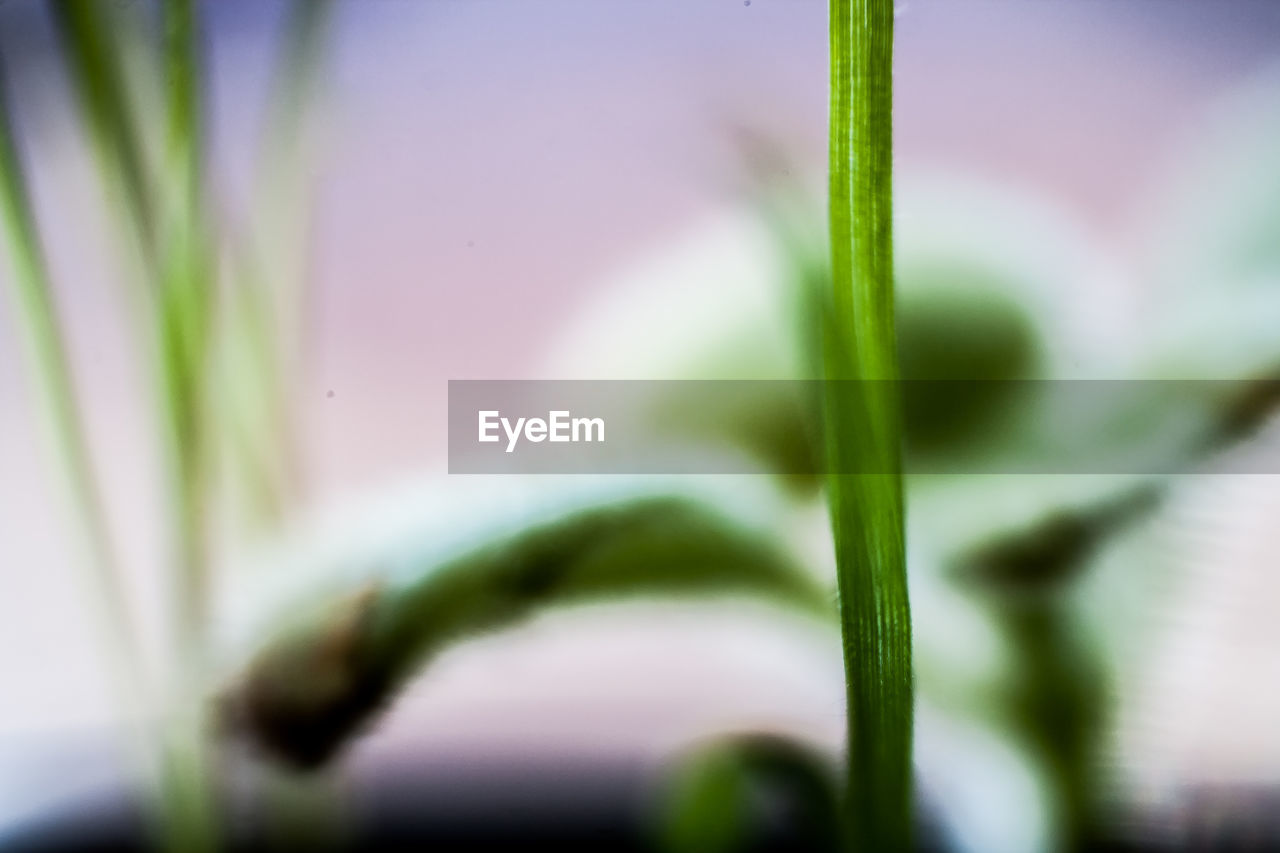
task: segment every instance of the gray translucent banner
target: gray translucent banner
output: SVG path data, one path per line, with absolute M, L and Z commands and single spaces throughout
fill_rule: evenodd
M 1032 474 L 1071 473 L 1169 474 L 1187 472 L 1280 473 L 1280 444 L 1249 440 L 1280 406 L 1280 380 L 914 380 L 897 382 L 747 381 L 565 381 L 455 380 L 449 382 L 449 471 L 458 474 L 777 474 L 790 476 L 893 473 L 900 461 L 857 452 L 857 435 L 838 453 L 825 453 L 820 426 L 824 412 L 839 406 L 889 405 L 901 414 L 905 438 L 901 467 L 913 474 L 1011 473 Z

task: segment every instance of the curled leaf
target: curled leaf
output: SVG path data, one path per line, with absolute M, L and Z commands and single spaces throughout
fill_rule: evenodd
M 541 610 L 560 605 L 642 595 L 756 594 L 825 616 L 831 606 L 827 592 L 768 537 L 729 520 L 702 503 L 683 498 L 654 497 L 585 509 L 528 529 L 445 562 L 424 566 L 405 584 L 368 586 L 338 601 L 266 645 L 253 660 L 239 683 L 223 698 L 223 722 L 272 755 L 301 769 L 321 766 L 354 737 L 422 666 L 447 646 L 480 633 L 509 627 Z

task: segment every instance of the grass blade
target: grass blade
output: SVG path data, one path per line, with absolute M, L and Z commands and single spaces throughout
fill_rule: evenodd
M 910 844 L 913 701 L 910 612 L 907 593 L 894 312 L 892 229 L 892 147 L 891 143 L 893 0 L 830 0 L 830 80 L 829 217 L 832 257 L 832 291 L 824 311 L 823 358 L 827 380 L 860 380 L 852 390 L 841 382 L 827 381 L 823 423 L 830 469 L 831 474 L 829 497 L 835 542 L 846 674 L 848 746 L 848 816 L 853 847 L 862 850 L 903 850 Z
M 143 679 L 138 669 L 141 656 L 123 586 L 122 571 L 93 463 L 68 352 L 19 151 L 15 122 L 9 105 L 4 76 L 0 68 L 0 197 L 14 271 L 13 283 L 34 361 L 40 373 L 40 386 L 45 394 L 50 418 L 95 568 L 89 580 L 103 611 L 104 626 L 113 646 L 112 664 L 125 685 L 130 702 L 142 699 Z
M 95 0 L 58 0 L 51 5 L 52 17 L 83 119 L 92 137 L 103 172 L 111 176 L 111 187 L 123 200 L 143 264 L 149 271 L 154 272 L 159 239 L 154 180 L 149 168 L 133 103 L 128 97 L 124 69 L 120 61 L 120 46 L 113 41 L 107 6 Z
M 198 18 L 194 0 L 167 0 L 162 4 L 164 89 L 167 123 L 165 154 L 165 244 L 161 258 L 163 274 L 158 319 L 163 392 L 173 481 L 173 528 L 177 553 L 173 616 L 180 708 L 167 733 L 166 827 L 164 841 L 169 849 L 185 851 L 217 850 L 220 846 L 215 792 L 215 768 L 206 732 L 205 709 L 197 698 L 206 663 L 210 575 L 211 455 L 210 357 L 213 335 L 215 265 L 204 207 L 204 154 L 202 84 Z
M 207 547 L 204 534 L 206 483 L 206 400 L 213 311 L 212 256 L 204 244 L 202 228 L 202 142 L 197 23 L 193 0 L 167 0 L 163 7 L 165 30 L 164 46 L 168 119 L 167 154 L 169 183 L 173 191 L 160 317 L 162 370 L 175 471 L 176 510 L 180 556 L 179 598 L 175 618 L 181 628 L 179 641 L 184 667 L 198 662 L 205 615 L 207 576 Z
M 288 11 L 285 26 L 285 43 L 281 55 L 281 62 L 275 73 L 275 90 L 273 94 L 273 105 L 269 112 L 271 119 L 268 146 L 278 148 L 288 143 L 302 120 L 319 69 L 322 50 L 334 6 L 333 0 L 293 0 Z
M 303 486 L 296 437 L 296 390 L 302 383 L 307 288 L 304 263 L 299 262 L 306 240 L 296 225 L 305 206 L 304 180 L 307 158 L 300 155 L 300 141 L 307 138 L 306 118 L 321 69 L 321 60 L 334 6 L 333 0 L 293 0 L 286 11 L 278 61 L 274 70 L 266 124 L 257 163 L 256 189 L 245 234 L 233 235 L 230 264 L 234 272 L 228 318 L 237 328 L 227 340 L 232 364 L 244 363 L 238 398 L 230 401 L 228 417 L 243 436 L 234 449 L 249 488 L 246 492 L 253 521 L 276 521 Z M 259 467 L 262 459 L 270 460 L 270 470 Z

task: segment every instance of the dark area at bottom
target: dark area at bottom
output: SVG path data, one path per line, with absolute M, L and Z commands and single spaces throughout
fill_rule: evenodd
M 525 851 L 542 850 L 616 853 L 661 853 L 653 828 L 656 780 L 635 764 L 576 758 L 562 762 L 540 761 L 457 760 L 424 768 L 387 768 L 352 792 L 345 834 L 300 844 L 269 843 L 262 828 L 251 821 L 236 821 L 225 848 L 232 851 L 274 851 L 298 849 L 352 853 L 359 851 Z M 132 799 L 121 792 L 32 820 L 0 841 L 0 853 L 89 853 L 150 850 L 141 814 Z M 824 851 L 807 840 L 803 828 L 788 824 L 786 807 L 762 816 L 751 844 L 737 852 Z M 1267 850 L 1275 847 L 1254 845 L 1259 838 L 1219 826 L 1212 839 L 1201 838 L 1192 846 L 1199 850 Z M 917 805 L 916 850 L 931 853 L 947 850 L 930 819 L 927 801 Z M 1176 848 L 1116 843 L 1088 848 L 1128 853 L 1171 850 Z

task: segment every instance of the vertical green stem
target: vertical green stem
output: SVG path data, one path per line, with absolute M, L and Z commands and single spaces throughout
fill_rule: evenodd
M 177 558 L 175 585 L 174 621 L 179 704 L 166 745 L 167 844 L 171 850 L 193 852 L 218 849 L 214 777 L 200 692 L 205 667 L 209 596 L 209 400 L 210 348 L 215 308 L 213 258 L 204 233 L 203 186 L 203 139 L 198 21 L 194 0 L 168 0 L 163 4 L 166 113 L 167 239 L 159 320 L 163 376 L 174 481 L 174 518 Z
M 141 657 L 124 591 L 122 573 L 93 464 L 73 374 L 18 149 L 15 126 L 9 107 L 3 77 L 0 73 L 0 197 L 14 271 L 14 287 L 35 364 L 38 368 L 51 422 L 95 568 L 89 580 L 99 603 L 112 650 L 110 663 L 127 686 L 125 690 L 131 703 L 142 700 Z
M 127 93 L 125 74 L 119 53 L 122 47 L 112 35 L 110 10 L 98 0 L 58 0 L 50 6 L 53 22 L 67 61 L 67 68 L 79 106 L 92 137 L 102 173 L 111 176 L 110 186 L 123 202 L 128 215 L 126 221 L 147 274 L 143 279 L 154 285 L 155 274 L 154 263 L 158 248 L 157 218 L 153 199 L 154 183 L 139 136 L 139 123 Z
M 206 458 L 204 429 L 208 342 L 211 329 L 212 283 L 202 250 L 200 228 L 201 157 L 195 12 L 192 0 L 170 0 L 164 4 L 166 93 L 169 120 L 167 157 L 171 189 L 168 251 L 160 319 L 164 376 L 175 470 L 175 508 L 180 563 L 175 614 L 180 658 L 183 666 L 199 666 L 207 600 L 207 546 L 205 535 Z
M 265 452 L 276 461 L 283 498 L 293 501 L 301 488 L 302 463 L 296 441 L 296 389 L 304 384 L 307 301 L 310 290 L 303 250 L 307 239 L 297 226 L 305 195 L 306 147 L 298 142 L 307 137 L 306 117 L 320 76 L 323 48 L 335 7 L 333 0 L 293 0 L 286 14 L 283 41 L 275 70 L 266 130 L 257 170 L 259 193 L 253 231 L 269 251 L 255 258 L 241 292 L 246 321 L 245 330 L 263 382 L 267 434 L 263 443 Z M 278 252 L 281 246 L 297 257 L 281 263 Z
M 846 674 L 848 742 L 848 811 L 852 845 L 859 850 L 902 850 L 910 844 L 913 701 L 910 617 L 906 578 L 894 311 L 892 228 L 892 56 L 893 0 L 830 0 L 830 59 L 831 63 L 829 223 L 832 248 L 832 283 L 823 344 L 827 380 L 826 386 L 825 433 L 831 474 L 830 499 L 835 540 Z

